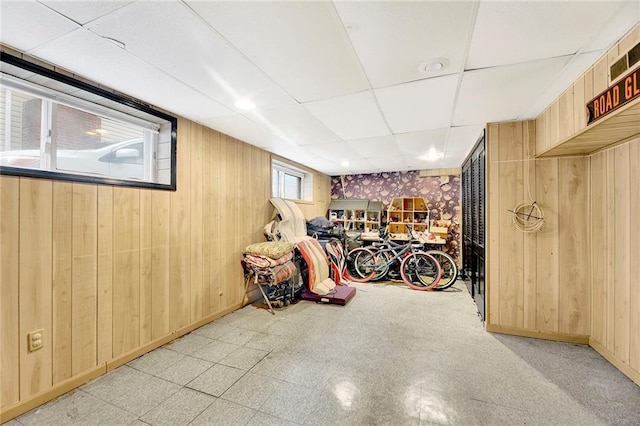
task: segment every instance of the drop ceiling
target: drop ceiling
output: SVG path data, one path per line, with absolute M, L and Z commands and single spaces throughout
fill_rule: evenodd
M 329 175 L 459 167 L 487 122 L 529 119 L 537 116 L 584 71 L 599 59 L 615 42 L 640 21 L 640 0 L 612 1 L 298 1 L 119 1 L 1 0 L 0 5 L 0 43 L 59 67 Z M 243 98 L 256 106 L 251 110 L 241 110 L 234 105 Z M 428 63 L 442 63 L 441 70 L 424 70 Z

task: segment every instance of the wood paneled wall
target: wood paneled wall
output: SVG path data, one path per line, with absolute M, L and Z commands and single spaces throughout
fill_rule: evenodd
M 534 159 L 536 125 L 535 121 L 491 124 L 487 127 L 487 233 L 488 237 L 487 256 L 487 330 L 542 338 L 575 341 L 586 343 L 590 332 L 589 247 L 589 161 L 588 157 L 538 160 Z M 516 229 L 512 222 L 512 210 L 520 201 L 536 200 L 545 213 L 545 223 L 538 233 L 524 233 Z
M 593 155 L 591 159 L 591 221 L 590 230 L 592 239 L 591 258 L 592 279 L 591 283 L 592 301 L 591 330 L 590 344 L 610 361 L 640 385 L 640 281 L 640 238 L 640 192 L 637 186 L 640 181 L 640 138 L 633 141 Z
M 177 192 L 0 176 L 0 293 L 2 302 L 0 316 L 0 384 L 3 421 L 14 416 L 156 347 L 201 324 L 240 307 L 244 300 L 243 277 L 240 261 L 242 249 L 251 242 L 264 241 L 263 226 L 272 219 L 273 207 L 269 204 L 272 154 L 181 118 L 178 123 Z M 315 198 L 319 201 L 303 205 L 308 217 L 325 214 L 329 199 L 330 178 L 314 172 Z M 34 352 L 27 352 L 27 332 L 44 328 L 44 347 Z
M 640 41 L 640 23 L 614 46 L 610 50 L 582 75 L 557 99 L 537 118 L 536 152 L 540 153 L 563 142 L 585 128 L 587 124 L 587 113 L 586 104 L 591 100 L 609 87 L 610 66 Z
M 638 169 L 640 162 L 640 140 L 623 140 L 620 145 L 583 158 L 589 160 L 589 194 L 587 210 L 589 214 L 589 232 L 591 243 L 588 263 L 572 267 L 590 270 L 589 289 L 591 293 L 589 344 L 638 384 L 640 383 L 640 287 L 637 282 L 640 270 L 640 248 L 637 237 L 640 233 L 639 217 L 640 197 L 636 186 L 640 179 Z M 593 66 L 588 70 L 536 120 L 536 152 L 541 153 L 586 128 L 586 103 L 609 86 L 609 66 L 640 41 L 640 23 L 614 46 Z M 576 215 L 583 216 L 583 208 L 574 206 L 573 211 Z M 570 161 L 570 159 L 559 159 L 550 161 Z

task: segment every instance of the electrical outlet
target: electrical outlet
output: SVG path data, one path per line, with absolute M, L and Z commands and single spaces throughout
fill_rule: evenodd
M 27 334 L 28 344 L 28 351 L 31 352 L 42 348 L 44 344 L 43 334 L 43 329 L 39 329 L 31 332 Z

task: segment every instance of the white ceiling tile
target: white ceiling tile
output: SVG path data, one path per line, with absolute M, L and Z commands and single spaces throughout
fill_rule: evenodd
M 347 141 L 348 145 L 364 158 L 385 157 L 391 157 L 401 155 L 393 136 L 388 136 L 360 139 Z
M 390 131 L 387 127 L 372 95 L 368 90 L 357 94 L 306 103 L 302 105 L 337 135 L 343 139 L 359 139 L 380 136 L 389 135 Z
M 406 155 L 418 156 L 427 154 L 429 152 L 442 152 L 446 141 L 447 140 L 448 128 L 442 128 L 431 130 L 418 132 L 414 132 L 395 135 L 396 142 L 401 152 Z
M 458 74 L 432 78 L 380 89 L 376 89 L 375 94 L 382 110 L 393 132 L 398 133 L 410 132 L 429 129 L 434 129 L 450 125 L 458 78 Z
M 350 174 L 349 170 L 331 161 L 327 160 L 326 162 L 322 164 L 321 168 L 317 168 L 317 170 L 330 176 L 342 176 Z
M 262 123 L 277 134 L 281 134 L 298 145 L 321 144 L 331 142 L 336 142 L 341 139 L 330 130 L 316 118 L 300 105 L 293 105 L 279 108 L 245 113 L 257 122 Z
M 276 82 L 300 102 L 322 99 L 354 93 L 367 89 L 368 85 L 332 2 L 215 2 L 187 1 L 188 5 L 263 70 Z
M 355 174 L 374 173 L 381 171 L 373 166 L 371 162 L 365 159 L 360 160 L 353 160 L 349 161 L 349 165 L 346 167 L 351 174 Z
M 79 27 L 76 23 L 62 16 L 36 1 L 8 1 L 2 0 L 0 4 L 0 42 L 6 45 L 22 51 L 28 51 L 40 45 L 72 31 Z
M 592 39 L 582 50 L 584 52 L 595 50 L 606 50 L 611 47 L 618 40 L 631 29 L 640 22 L 640 1 L 636 0 L 632 0 L 625 3 L 617 12 L 614 16 Z
M 105 15 L 126 5 L 132 1 L 117 1 L 113 0 L 105 1 L 51 0 L 39 0 L 40 2 L 73 20 L 81 24 L 85 24 L 95 19 Z
M 294 100 L 225 40 L 215 33 L 186 6 L 180 2 L 154 2 L 151 8 L 147 2 L 136 2 L 91 23 L 89 27 L 92 31 L 106 37 L 112 37 L 126 44 L 126 50 L 136 56 L 148 62 L 229 108 L 233 108 L 234 103 L 241 98 L 249 99 L 260 109 L 264 109 L 295 104 Z M 146 31 L 140 31 L 140 27 L 144 27 Z
M 539 93 L 539 97 L 517 118 L 524 120 L 535 118 L 542 112 L 572 84 L 578 78 L 606 52 L 601 51 L 595 51 L 587 53 L 573 56 L 569 62 L 557 75 L 545 82 L 547 86 Z
M 624 2 L 612 1 L 593 2 L 589 1 L 481 1 L 472 41 L 470 46 L 466 69 L 475 69 L 507 64 L 521 63 L 535 60 L 573 54 L 577 52 L 594 34 L 599 32 Z
M 454 115 L 453 125 L 457 126 L 514 120 L 533 103 L 560 71 L 568 61 L 570 57 L 561 57 L 516 65 L 505 66 L 465 72 Z
M 307 167 L 311 167 L 310 163 L 315 161 L 315 166 L 324 164 L 318 161 L 306 150 L 300 147 L 296 147 L 288 146 L 284 144 L 279 145 L 266 148 L 269 151 L 279 156 L 289 160 L 295 162 L 306 165 Z
M 441 168 L 449 168 L 460 167 L 466 158 L 469 152 L 470 151 L 461 150 L 459 151 L 447 151 L 444 157 L 441 161 Z
M 373 87 L 382 87 L 427 77 L 417 69 L 428 59 L 445 58 L 450 62 L 442 74 L 460 72 L 464 66 L 464 56 L 474 13 L 477 7 L 477 2 L 433 2 L 429 1 L 417 2 L 339 2 L 334 4 L 345 26 Z
M 478 140 L 484 128 L 484 125 L 475 125 L 473 126 L 468 126 L 452 127 L 449 131 L 446 144 L 445 145 L 445 153 L 452 151 L 463 151 L 468 153 Z
M 416 170 L 435 169 L 442 168 L 442 158 L 438 158 L 433 160 L 427 160 L 421 157 L 415 156 L 409 156 L 405 155 L 405 160 L 409 166 L 409 170 Z
M 78 29 L 32 51 L 34 55 L 96 82 L 176 114 L 195 119 L 214 115 L 231 114 L 231 112 L 217 103 L 170 77 L 148 64 L 136 58 L 114 44 L 84 29 Z
M 353 149 L 344 141 L 340 141 L 321 145 L 311 145 L 303 147 L 313 154 L 325 159 L 330 160 L 338 164 L 342 165 L 343 162 L 349 162 L 363 160 L 363 157 L 358 152 Z
M 284 141 L 276 135 L 270 132 L 261 125 L 255 123 L 246 117 L 240 114 L 234 114 L 232 115 L 211 117 L 199 120 L 200 123 L 220 132 L 253 145 L 260 147 L 271 147 L 281 145 L 288 147 L 293 147 L 293 145 Z
M 409 165 L 402 154 L 397 156 L 377 157 L 373 158 L 369 158 L 368 161 L 375 167 L 381 171 L 385 172 L 400 171 L 408 170 L 410 169 Z

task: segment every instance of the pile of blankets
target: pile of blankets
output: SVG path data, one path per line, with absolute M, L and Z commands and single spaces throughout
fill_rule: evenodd
M 275 306 L 284 306 L 292 301 L 296 292 L 302 284 L 298 282 L 298 269 L 293 261 L 293 251 L 295 244 L 287 242 L 265 242 L 253 244 L 246 247 L 241 261 L 247 280 L 252 280 L 255 284 L 266 287 L 260 290 L 265 298 Z

